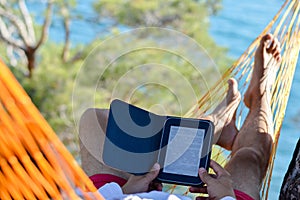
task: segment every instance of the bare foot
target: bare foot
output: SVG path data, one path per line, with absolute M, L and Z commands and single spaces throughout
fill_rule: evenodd
M 244 103 L 249 109 L 252 104 L 260 100 L 265 93 L 270 99 L 270 92 L 271 87 L 275 80 L 277 69 L 277 67 L 269 67 L 278 65 L 281 60 L 280 50 L 281 51 L 280 45 L 277 39 L 273 37 L 274 36 L 270 34 L 266 34 L 268 35 L 263 36 L 260 43 L 259 47 L 256 51 L 255 56 L 254 68 L 252 74 L 251 80 L 248 88 L 244 96 Z
M 235 79 L 234 80 L 233 78 L 228 80 L 228 86 L 229 84 L 228 91 L 226 97 L 209 116 L 205 117 L 213 122 L 215 126 L 214 140 L 214 144 L 215 143 L 224 148 L 228 150 L 231 150 L 232 146 L 233 143 L 238 131 L 235 125 L 235 113 L 241 99 L 241 96 L 239 92 L 237 87 L 238 85 Z

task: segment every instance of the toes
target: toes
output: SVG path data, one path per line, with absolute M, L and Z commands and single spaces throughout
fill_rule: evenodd
M 279 51 L 280 53 L 280 44 L 277 38 L 274 38 L 271 43 L 267 49 L 267 52 L 273 54 L 273 55 L 277 52 Z
M 274 55 L 275 60 L 278 62 L 282 61 L 281 60 L 281 56 L 280 51 L 278 53 L 277 51 Z
M 274 56 L 277 62 L 280 62 L 281 60 L 281 49 L 279 41 L 275 51 Z
M 266 47 L 273 38 L 273 35 L 271 34 L 266 34 L 266 35 L 262 37 L 261 41 L 261 45 L 262 44 Z
M 234 82 L 231 77 L 227 82 L 228 84 L 228 93 L 233 93 L 234 89 L 233 87 L 234 87 L 233 83 L 234 85 Z
M 274 52 L 274 57 L 279 54 L 280 56 L 281 50 L 280 44 L 278 41 L 278 46 L 276 48 Z
M 238 89 L 238 85 L 237 81 L 233 78 L 230 78 L 228 81 L 228 87 L 227 98 L 226 98 L 228 102 L 235 101 L 239 101 L 241 97 L 240 93 Z
M 236 93 L 237 95 L 238 89 L 238 84 L 236 80 L 234 78 L 230 78 L 228 81 L 229 90 L 235 95 Z
M 262 37 L 262 42 L 264 42 L 268 40 L 271 40 L 273 37 L 273 35 L 269 33 L 265 35 Z
M 280 54 L 275 58 L 278 63 L 282 61 L 281 55 Z
M 238 93 L 238 85 L 237 81 L 233 78 L 230 79 L 232 83 L 233 93 L 236 94 Z
M 230 87 L 233 83 L 234 81 L 234 78 L 230 78 L 231 79 L 228 79 L 227 83 L 228 83 Z
M 281 60 L 281 50 L 280 43 L 277 38 L 274 38 L 271 43 L 269 47 L 265 50 L 267 50 L 267 53 L 273 54 L 272 55 L 276 61 L 276 62 L 280 62 Z

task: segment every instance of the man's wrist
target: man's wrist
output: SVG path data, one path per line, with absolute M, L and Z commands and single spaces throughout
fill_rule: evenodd
M 125 185 L 121 187 L 123 194 L 128 194 L 126 187 L 126 183 Z

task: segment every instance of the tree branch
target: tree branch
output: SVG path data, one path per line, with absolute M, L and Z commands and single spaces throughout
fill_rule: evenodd
M 69 56 L 70 40 L 70 18 L 67 16 L 65 16 L 63 21 L 65 32 L 65 43 L 63 48 L 62 57 L 63 61 L 66 62 Z
M 16 40 L 18 39 L 13 39 L 11 36 L 11 34 L 6 25 L 2 19 L 1 17 L 0 19 L 0 33 L 1 39 L 2 37 L 4 41 L 10 45 L 17 48 L 24 50 L 24 47 L 21 41 Z
M 49 27 L 51 23 L 52 17 L 52 9 L 53 1 L 51 0 L 49 0 L 47 4 L 46 14 L 44 22 L 42 28 L 42 32 L 39 40 L 37 44 L 34 49 L 35 49 L 35 50 L 39 48 L 42 43 L 44 43 L 47 38 L 48 34 Z
M 0 7 L 0 16 L 5 18 L 9 20 L 17 29 L 21 38 L 26 46 L 29 45 L 28 42 L 27 38 L 28 36 L 26 31 L 26 27 L 21 22 L 21 20 L 16 17 L 16 16 Z
M 18 60 L 22 62 L 20 63 L 27 63 L 27 61 L 24 51 L 18 48 L 16 48 L 10 45 L 7 45 L 7 55 L 9 59 L 11 66 L 17 66 Z
M 31 45 L 32 46 L 36 43 L 36 39 L 33 25 L 32 20 L 32 19 L 26 5 L 24 0 L 19 0 L 19 4 L 18 2 L 19 8 L 20 10 L 25 24 L 27 28 L 27 32 L 30 39 Z

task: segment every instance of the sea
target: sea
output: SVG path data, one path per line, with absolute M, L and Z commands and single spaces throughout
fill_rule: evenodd
M 228 48 L 228 55 L 236 60 L 251 43 L 262 31 L 266 25 L 270 22 L 281 6 L 285 2 L 282 0 L 253 0 L 249 1 L 243 0 L 222 0 L 222 9 L 215 15 L 210 18 L 210 33 L 218 45 Z M 268 199 L 273 200 L 278 198 L 282 181 L 292 157 L 293 151 L 300 136 L 300 105 L 299 101 L 300 97 L 300 63 L 298 59 L 298 66 L 296 70 L 282 128 L 275 160 L 270 190 Z M 98 35 L 108 33 L 109 21 L 103 21 L 99 26 L 91 25 L 81 20 L 74 20 L 71 26 L 71 41 L 79 41 L 84 43 L 88 43 Z M 74 14 L 83 15 L 86 19 L 94 21 L 94 14 L 90 6 L 93 0 L 79 1 Z M 59 42 L 63 41 L 62 24 L 56 20 L 54 15 L 54 22 L 51 27 L 50 34 L 50 39 Z M 30 8 L 33 11 L 41 8 L 41 4 L 36 4 L 37 0 L 29 0 Z

